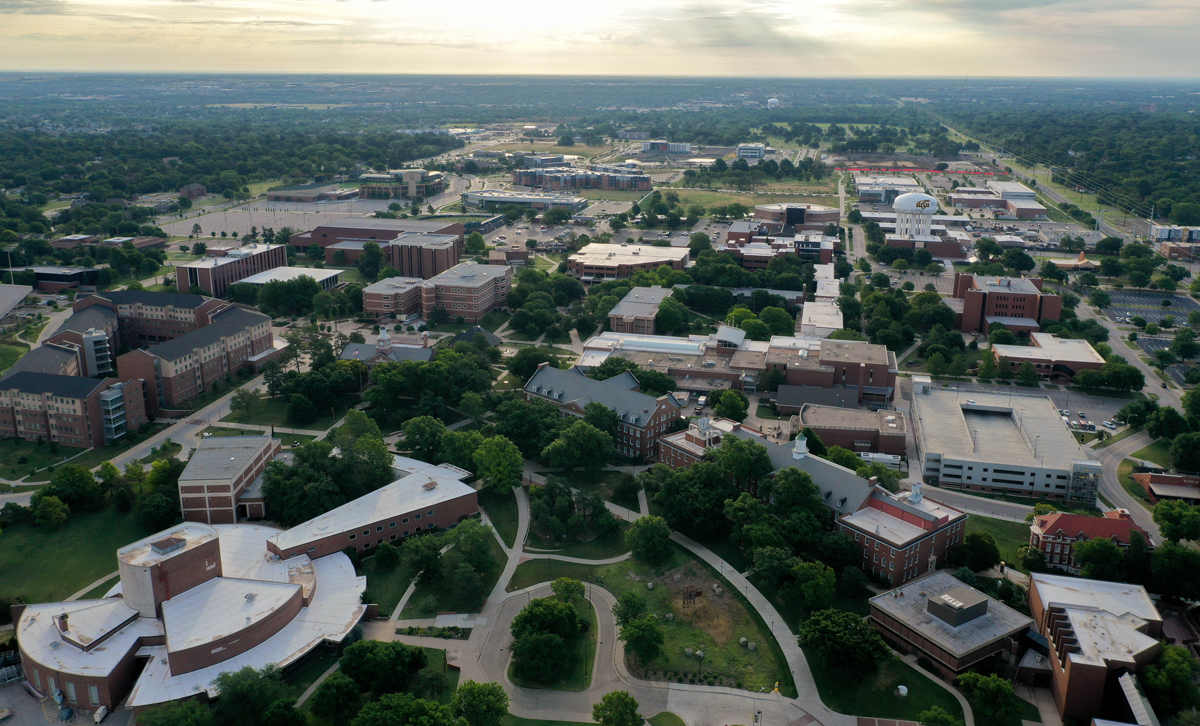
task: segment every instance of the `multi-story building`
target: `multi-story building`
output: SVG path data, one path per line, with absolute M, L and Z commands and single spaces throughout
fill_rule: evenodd
M 860 404 L 876 407 L 889 405 L 895 396 L 898 367 L 895 354 L 884 346 L 857 341 L 843 341 L 798 337 L 773 337 L 765 354 L 764 370 L 774 369 L 785 373 L 785 385 L 845 389 Z
M 1034 625 L 1047 644 L 1049 652 L 1050 689 L 1061 717 L 1086 721 L 1105 712 L 1107 704 L 1130 697 L 1120 680 L 1157 660 L 1162 650 L 1163 620 L 1144 587 L 1132 584 L 1081 579 L 1074 577 L 1034 573 L 1030 579 L 1029 606 Z
M 947 549 L 963 542 L 967 515 L 960 511 L 924 498 L 919 483 L 910 491 L 893 496 L 885 491 L 874 490 L 860 509 L 838 519 L 838 529 L 852 538 L 861 553 L 860 567 L 866 572 L 894 586 L 936 569 L 945 560 Z
M 905 456 L 906 430 L 903 412 L 890 410 L 868 410 L 806 403 L 801 406 L 798 413 L 800 425 L 815 432 L 826 446 L 836 445 L 856 453 L 866 452 L 881 453 L 899 456 Z
M 614 445 L 621 454 L 650 461 L 657 457 L 660 435 L 671 430 L 680 415 L 680 406 L 672 394 L 655 397 L 639 392 L 637 380 L 632 375 L 624 374 L 602 381 L 589 378 L 577 369 L 566 371 L 542 363 L 523 389 L 528 400 L 547 400 L 558 406 L 563 416 L 583 417 L 586 404 L 597 401 L 614 411 L 618 418 L 617 430 L 614 436 Z
M 436 309 L 443 309 L 452 318 L 462 317 L 466 322 L 476 322 L 489 312 L 506 304 L 513 277 L 512 268 L 508 266 L 482 265 L 472 262 L 463 262 L 427 280 L 409 277 L 386 278 L 363 289 L 363 307 L 366 314 L 389 317 L 402 317 L 417 315 L 429 320 Z
M 798 231 L 822 231 L 831 224 L 836 225 L 840 223 L 841 214 L 838 209 L 816 204 L 786 202 L 758 205 L 754 209 L 754 220 L 779 225 L 787 225 Z
M 408 199 L 429 197 L 442 192 L 446 187 L 445 175 L 441 172 L 421 169 L 401 169 L 379 174 L 374 173 L 364 174 L 359 177 L 360 184 L 359 189 L 360 196 L 364 198 L 404 198 Z
M 961 331 L 986 333 L 992 323 L 1000 323 L 1016 333 L 1038 331 L 1042 320 L 1059 320 L 1062 306 L 1062 298 L 1050 291 L 1044 291 L 1042 278 L 1022 278 L 979 276 L 963 273 L 955 273 L 953 295 L 947 302 L 956 313 L 957 329 Z
M 22 355 L 7 371 L 0 375 L 1 379 L 22 371 L 27 371 L 46 374 L 70 376 L 83 376 L 81 349 L 72 343 L 53 343 L 48 341 Z
M 352 188 L 342 188 L 337 184 L 314 184 L 270 190 L 266 194 L 268 201 L 312 203 L 327 201 L 342 201 L 358 198 L 360 189 Z
M 771 223 L 739 221 L 732 224 L 724 240 L 713 247 L 718 253 L 726 253 L 733 257 L 741 267 L 748 269 L 765 269 L 774 258 L 795 255 L 804 261 L 819 264 L 831 264 L 836 250 L 840 247 L 839 237 L 825 235 L 820 232 L 793 232 L 792 228 Z
M 623 244 L 589 244 L 568 258 L 568 273 L 585 282 L 629 277 L 638 270 L 653 271 L 664 265 L 676 270 L 682 270 L 690 265 L 690 250 L 685 247 L 659 247 L 648 245 Z
M 921 187 L 918 181 L 910 175 L 854 175 L 854 181 L 860 202 L 884 204 L 890 204 L 900 195 L 911 192 L 919 192 Z
M 240 282 L 248 285 L 252 285 L 260 288 L 272 282 L 288 282 L 304 277 L 312 279 L 322 290 L 327 291 L 339 286 L 342 270 L 336 269 L 321 269 L 305 267 L 285 267 L 277 267 L 243 278 Z
M 176 267 L 177 283 L 181 289 L 214 297 L 222 297 L 229 286 L 253 275 L 287 265 L 286 245 L 252 244 L 229 250 L 219 248 L 208 251 L 205 258 L 192 262 L 178 263 Z
M 869 622 L 897 651 L 925 658 L 926 667 L 948 681 L 991 658 L 1000 657 L 1011 663 L 1018 653 L 1020 637 L 1032 624 L 1032 619 L 979 591 L 946 572 L 935 572 L 918 579 L 912 579 L 892 590 L 871 598 Z
M 841 310 L 836 302 L 828 301 L 811 301 L 804 303 L 797 325 L 796 331 L 799 335 L 820 338 L 828 338 L 833 332 L 843 329 L 843 318 Z
M 121 440 L 130 429 L 135 430 L 147 421 L 141 380 L 122 381 L 112 378 L 101 379 L 23 371 L 0 379 L 0 435 L 34 441 L 50 441 L 73 447 L 95 447 Z
M 628 168 L 593 165 L 586 170 L 569 167 L 535 168 L 515 169 L 512 173 L 512 182 L 516 185 L 540 188 L 550 191 L 563 191 L 575 189 L 589 189 L 651 191 L 652 181 L 650 176 Z
M 1089 459 L 1059 414 L 1055 403 L 1047 396 L 1021 394 L 949 391 L 935 387 L 928 376 L 914 376 L 911 414 L 920 472 L 924 481 L 950 488 L 1062 500 L 1090 505 L 1096 501 L 1101 464 Z
M 402 232 L 390 241 L 375 243 L 380 246 L 386 265 L 407 276 L 427 278 L 445 271 L 458 264 L 462 250 L 459 236 L 418 232 Z M 337 242 L 324 248 L 326 263 L 332 265 L 356 264 L 366 244 L 373 240 L 349 239 Z
M 766 145 L 762 143 L 742 143 L 737 145 L 736 154 L 738 159 L 761 159 L 765 158 L 767 151 Z
M 635 334 L 653 335 L 657 332 L 655 322 L 659 307 L 664 300 L 671 295 L 671 290 L 657 285 L 650 287 L 635 287 L 609 312 L 608 319 L 609 327 L 613 332 Z
M 1167 473 L 1160 471 L 1139 471 L 1136 466 L 1132 474 L 1132 479 L 1142 485 L 1149 499 L 1154 503 L 1164 500 L 1178 500 L 1193 505 L 1200 504 L 1200 476 L 1176 473 Z
M 691 144 L 682 142 L 671 142 L 664 140 L 644 140 L 641 145 L 641 153 L 648 153 L 691 154 Z
M 307 249 L 315 243 L 323 248 L 346 240 L 374 241 L 382 245 L 395 239 L 405 233 L 418 233 L 456 236 L 459 255 L 464 251 L 465 227 L 459 222 L 448 223 L 436 220 L 411 220 L 363 217 L 346 217 L 316 227 L 310 231 L 294 234 L 289 239 L 289 244 L 300 249 Z
M 381 327 L 380 334 L 376 343 L 347 343 L 339 356 L 340 360 L 362 361 L 370 368 L 381 363 L 410 361 L 429 362 L 436 356 L 436 349 L 432 345 L 432 340 L 427 333 L 423 333 L 414 341 L 410 335 L 406 341 L 393 341 L 385 325 Z
M 34 265 L 15 268 L 2 268 L 0 271 L 7 273 L 34 272 L 34 285 L 39 291 L 47 293 L 57 293 L 68 289 L 77 288 L 81 290 L 90 290 L 95 288 L 99 275 L 99 270 L 95 268 L 56 266 L 44 265 L 38 266 Z
M 178 482 L 183 520 L 208 524 L 233 524 L 246 519 L 262 520 L 265 515 L 263 501 L 262 476 L 267 465 L 281 453 L 282 447 L 280 440 L 267 435 L 249 435 L 245 436 L 214 436 L 203 439 L 195 450 Z
M 193 200 L 200 198 L 208 194 L 207 189 L 204 185 L 196 183 L 184 185 L 179 191 L 180 196 Z
M 298 557 L 318 558 L 341 552 L 350 546 L 362 554 L 386 542 L 395 543 L 410 536 L 448 528 L 479 512 L 477 491 L 463 482 L 471 473 L 448 464 L 435 466 L 413 461 L 416 466 L 412 473 L 390 484 L 267 539 L 268 550 L 286 561 Z
M 253 309 L 231 306 L 213 317 L 211 323 L 195 331 L 145 349 L 135 350 L 117 357 L 117 367 L 121 379 L 140 379 L 146 383 L 146 408 L 153 414 L 164 408 L 173 408 L 210 389 L 214 383 L 224 380 L 245 366 L 257 370 L 282 350 L 275 347 L 269 317 Z
M 1014 373 L 1025 363 L 1032 364 L 1040 379 L 1059 379 L 1069 381 L 1082 370 L 1101 370 L 1106 361 L 1085 339 L 1062 339 L 1050 333 L 1031 332 L 1029 346 L 994 344 L 989 348 L 1001 369 Z
M 1064 570 L 1077 576 L 1083 569 L 1074 561 L 1073 544 L 1099 539 L 1109 539 L 1122 549 L 1127 549 L 1130 545 L 1132 534 L 1136 533 L 1141 536 L 1147 547 L 1152 548 L 1154 544 L 1148 532 L 1134 522 L 1130 513 L 1123 509 L 1107 510 L 1101 518 L 1062 512 L 1036 516 L 1030 526 L 1030 548 L 1042 551 L 1045 561 L 1049 567 Z
M 540 211 L 555 209 L 566 209 L 573 213 L 583 211 L 589 204 L 588 200 L 582 197 L 565 194 L 542 192 L 523 192 L 504 190 L 478 190 L 463 192 L 460 199 L 465 206 L 486 209 L 510 206 L 525 207 Z
M 110 335 L 112 349 L 144 343 L 155 343 L 170 340 L 196 330 L 210 323 L 214 316 L 229 307 L 229 303 L 199 295 L 134 291 L 110 291 L 77 298 L 72 307 L 74 312 L 68 322 L 80 318 L 80 323 L 71 323 L 71 329 L 77 332 L 83 325 L 104 331 Z M 83 314 L 95 305 L 116 313 L 118 335 L 113 336 L 109 323 L 111 317 L 106 313 L 95 311 Z M 60 331 L 68 328 L 65 322 Z

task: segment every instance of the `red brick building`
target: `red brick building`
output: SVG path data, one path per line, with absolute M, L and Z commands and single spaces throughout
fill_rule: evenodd
M 920 484 L 915 484 L 913 490 L 895 497 L 880 491 L 873 492 L 861 509 L 838 520 L 838 529 L 853 538 L 862 555 L 860 566 L 864 571 L 894 586 L 936 569 L 945 562 L 947 549 L 963 541 L 967 514 L 923 497 Z
M 203 439 L 190 459 L 178 482 L 183 520 L 211 524 L 232 524 L 244 519 L 261 520 L 265 516 L 261 478 L 268 463 L 280 455 L 282 448 L 280 440 L 270 436 L 249 435 L 245 436 L 214 436 Z
M 961 301 L 961 311 L 956 310 L 957 329 L 961 331 L 987 333 L 992 322 L 1000 322 L 1016 332 L 1027 332 L 1038 329 L 1042 320 L 1059 320 L 1061 314 L 1062 298 L 1051 292 L 1044 292 L 1042 278 L 1014 278 L 977 276 L 955 272 L 953 298 Z
M 899 456 L 905 456 L 906 428 L 903 412 L 892 410 L 872 410 L 805 404 L 799 409 L 800 425 L 812 429 L 826 446 L 836 445 L 855 453 L 864 452 L 884 453 Z
M 815 356 L 809 345 L 776 345 L 774 341 L 765 356 L 765 370 L 777 370 L 785 374 L 785 385 L 827 388 L 844 388 L 855 393 L 858 403 L 886 405 L 892 401 L 895 395 L 898 366 L 895 355 L 884 346 L 855 341 L 822 340 Z
M 1200 504 L 1200 476 L 1185 474 L 1158 472 L 1135 472 L 1131 475 L 1135 481 L 1142 485 L 1148 496 L 1154 504 L 1162 500 L 1179 500 L 1193 505 Z
M 1084 339 L 1061 339 L 1054 335 L 1046 333 L 1030 332 L 1030 346 L 994 344 L 989 348 L 1001 369 L 1015 374 L 1022 364 L 1028 362 L 1033 366 L 1040 379 L 1056 379 L 1069 381 L 1082 370 L 1101 370 L 1107 361 Z
M 123 439 L 128 431 L 135 430 L 148 421 L 141 380 L 100 379 L 22 371 L 0 379 L 0 437 L 17 437 L 29 441 L 49 441 L 72 447 L 97 447 Z
M 139 343 L 157 343 L 173 339 L 208 325 L 216 315 L 230 306 L 227 302 L 197 295 L 140 291 L 109 291 L 77 298 L 72 307 L 76 314 L 94 305 L 103 306 L 117 313 L 119 338 L 112 341 L 114 350 L 124 345 L 131 347 Z
M 176 271 L 179 288 L 191 291 L 198 289 L 206 296 L 221 297 L 229 286 L 253 275 L 288 265 L 285 245 L 255 244 L 232 249 L 220 248 L 208 249 L 206 258 L 193 262 L 176 264 Z
M 646 245 L 610 244 L 592 244 L 584 247 L 568 258 L 568 273 L 586 282 L 625 278 L 639 270 L 654 271 L 664 265 L 675 270 L 683 270 L 690 265 L 690 252 L 688 248 L 658 247 Z
M 1081 569 L 1074 560 L 1073 548 L 1075 544 L 1098 539 L 1109 539 L 1122 549 L 1127 549 L 1130 544 L 1131 535 L 1135 533 L 1141 536 L 1148 547 L 1154 546 L 1148 532 L 1135 523 L 1127 510 L 1118 509 L 1105 512 L 1104 517 L 1092 517 L 1061 512 L 1036 517 L 1030 527 L 1030 548 L 1041 550 L 1049 567 L 1061 569 L 1073 574 L 1079 574 Z
M 402 318 L 416 313 L 428 321 L 436 310 L 442 309 L 453 319 L 461 317 L 468 322 L 476 322 L 489 312 L 506 305 L 512 282 L 512 268 L 508 266 L 480 265 L 473 262 L 464 262 L 427 280 L 409 277 L 386 278 L 363 289 L 363 313 L 384 317 Z
M 374 240 L 382 245 L 395 239 L 404 233 L 440 235 L 451 235 L 457 238 L 458 251 L 460 255 L 465 251 L 465 227 L 460 223 L 448 223 L 437 220 L 409 220 L 362 217 L 346 217 L 314 228 L 310 231 L 294 234 L 289 240 L 289 244 L 301 249 L 307 249 L 314 243 L 323 248 L 345 240 Z

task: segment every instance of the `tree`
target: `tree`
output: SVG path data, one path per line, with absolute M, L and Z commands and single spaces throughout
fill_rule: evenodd
M 441 573 L 441 545 L 438 540 L 429 535 L 413 537 L 405 540 L 402 545 L 402 554 L 409 567 L 417 574 L 417 578 L 420 583 L 428 583 L 437 580 Z
M 541 458 L 548 465 L 568 471 L 581 466 L 587 472 L 598 473 L 610 461 L 615 452 L 612 436 L 583 420 L 577 420 L 559 434 L 558 438 L 543 450 Z
M 369 280 L 375 280 L 380 271 L 385 258 L 381 247 L 377 242 L 371 241 L 365 242 L 358 258 L 357 265 L 358 270 Z
M 968 565 L 973 571 L 978 572 L 988 569 L 996 565 L 1001 561 L 998 547 L 994 539 L 990 534 L 978 532 L 967 534 L 963 541 L 967 552 Z
M 1157 410 L 1148 417 L 1146 424 L 1146 430 L 1154 438 L 1174 439 L 1178 435 L 1190 432 L 1191 428 L 1188 422 L 1174 407 L 1164 406 Z
M 640 618 L 647 612 L 648 606 L 645 598 L 635 592 L 629 592 L 619 598 L 612 608 L 616 623 L 620 628 Z
M 1090 579 L 1114 581 L 1118 579 L 1122 564 L 1122 549 L 1110 539 L 1100 538 L 1075 544 L 1072 549 L 1072 556 L 1077 567 L 1081 567 L 1083 577 Z
M 547 348 L 529 346 L 522 348 L 506 363 L 507 370 L 524 384 L 534 374 L 541 363 L 549 363 L 554 366 L 555 357 Z
M 482 234 L 478 232 L 471 232 L 465 239 L 465 248 L 467 253 L 471 255 L 478 255 L 483 253 L 486 248 L 485 240 Z
M 361 640 L 345 648 L 341 661 L 341 670 L 357 684 L 362 691 L 370 691 L 377 695 L 397 693 L 405 689 L 414 675 L 428 664 L 424 649 L 400 643 L 370 640 Z
M 617 413 L 606 405 L 597 401 L 591 401 L 585 405 L 583 420 L 597 429 L 610 435 L 616 434 L 619 421 Z
M 963 726 L 963 722 L 955 718 L 941 707 L 936 705 L 918 714 L 918 722 L 924 726 Z
M 1200 692 L 1193 680 L 1196 674 L 1200 672 L 1200 665 L 1184 646 L 1165 644 L 1157 661 L 1138 672 L 1138 680 L 1156 713 L 1161 718 L 1168 718 L 1185 709 L 1200 707 Z
M 565 577 L 560 577 L 554 581 L 551 585 L 552 590 L 561 601 L 568 603 L 584 594 L 584 584 L 578 580 Z
M 633 653 L 639 662 L 644 665 L 649 663 L 661 653 L 665 639 L 664 634 L 656 619 L 649 617 L 641 617 L 628 623 L 620 628 L 618 638 L 625 643 L 628 651 Z
M 738 391 L 732 389 L 728 389 L 718 394 L 714 394 L 714 410 L 719 416 L 740 422 L 745 420 L 748 413 L 749 402 L 745 395 Z
M 1055 506 L 1044 502 L 1040 502 L 1035 504 L 1032 511 L 1026 515 L 1025 520 L 1026 524 L 1032 524 L 1035 518 L 1041 516 L 1051 514 L 1059 511 Z
M 506 436 L 498 435 L 484 440 L 475 451 L 474 458 L 480 476 L 489 483 L 493 490 L 501 493 L 510 491 L 514 487 L 520 484 L 524 459 L 520 450 Z
M 451 704 L 453 715 L 464 720 L 467 726 L 498 726 L 500 719 L 508 713 L 509 698 L 499 683 L 481 683 L 471 680 L 459 684 Z
M 792 573 L 796 580 L 796 589 L 806 609 L 810 611 L 822 610 L 831 604 L 835 594 L 836 582 L 836 577 L 833 569 L 823 564 L 815 562 L 801 562 L 792 567 Z
M 1178 434 L 1172 442 L 1169 452 L 1174 467 L 1182 471 L 1193 472 L 1200 472 L 1200 433 L 1194 432 Z
M 441 705 L 434 701 L 417 698 L 410 693 L 386 693 L 377 700 L 366 704 L 356 717 L 350 722 L 350 726 L 462 726 L 462 720 L 455 717 L 450 705 Z
M 601 726 L 642 726 L 645 720 L 638 712 L 640 706 L 637 700 L 625 691 L 617 691 L 606 694 L 602 697 L 601 701 L 593 706 L 593 720 Z
M 1111 305 L 1111 297 L 1109 293 L 1103 290 L 1095 289 L 1089 295 L 1089 303 L 1094 307 L 1102 309 Z
M 252 408 L 261 398 L 263 394 L 255 389 L 241 388 L 233 393 L 231 400 L 231 408 L 235 410 L 243 410 L 248 417 Z
M 210 726 L 213 721 L 213 715 L 210 707 L 193 700 L 185 700 L 172 703 L 145 711 L 137 716 L 137 726 Z M 355 696 L 357 700 L 357 691 Z
M 821 658 L 828 666 L 844 673 L 860 675 L 874 672 L 880 662 L 889 657 L 888 648 L 876 631 L 855 614 L 835 609 L 815 611 L 800 627 L 799 640 L 801 645 Z
M 670 555 L 670 529 L 663 517 L 653 516 L 648 516 L 637 519 L 633 522 L 624 535 L 634 557 L 648 564 L 656 565 L 666 560 Z
M 935 378 L 939 378 L 946 372 L 947 366 L 947 362 L 944 355 L 940 352 L 935 352 L 927 359 L 927 369 L 931 376 Z
M 424 460 L 430 462 L 434 461 L 441 443 L 441 438 L 445 431 L 445 425 L 439 420 L 430 416 L 420 416 L 407 420 L 402 426 L 404 440 L 413 453 Z
M 247 665 L 239 670 L 220 673 L 213 681 L 221 695 L 214 714 L 216 723 L 231 726 L 262 721 L 262 717 L 273 704 L 291 697 L 289 686 L 283 680 L 279 668 L 272 664 L 257 670 Z
M 383 542 L 375 550 L 374 559 L 376 566 L 383 571 L 387 571 L 393 569 L 400 561 L 400 550 L 388 542 Z
M 994 674 L 986 676 L 976 672 L 967 672 L 957 677 L 954 682 L 967 693 L 974 712 L 981 721 L 989 726 L 1002 726 L 1019 717 L 1022 709 L 1015 696 L 1012 685 L 1009 681 Z
M 828 448 L 824 458 L 836 464 L 852 471 L 856 471 L 858 467 L 864 461 L 854 453 L 839 446 L 834 445 Z
M 1187 546 L 1168 541 L 1155 548 L 1151 558 L 1151 591 L 1159 594 L 1169 601 L 1193 600 L 1200 596 L 1200 553 Z
M 1038 375 L 1032 363 L 1028 361 L 1023 361 L 1018 369 L 1018 383 L 1023 386 L 1032 387 L 1038 386 Z
M 775 468 L 771 461 L 768 451 L 763 445 L 751 440 L 729 436 L 723 438 L 720 445 L 712 454 L 715 460 L 732 478 L 740 488 L 756 490 L 760 479 L 770 474 Z
M 476 423 L 482 423 L 487 407 L 482 398 L 479 394 L 472 391 L 467 391 L 461 398 L 457 408 L 465 415 Z
M 1153 512 L 1153 521 L 1158 525 L 1163 536 L 1168 542 L 1177 543 L 1181 541 L 1189 541 L 1200 540 L 1200 508 L 1179 500 L 1161 500 L 1155 506 Z
M 360 689 L 357 683 L 340 670 L 335 672 L 325 679 L 313 694 L 310 702 L 313 713 L 322 718 L 331 721 L 340 716 L 344 717 L 353 713 L 358 707 L 360 696 Z
M 42 497 L 33 511 L 34 521 L 38 526 L 55 527 L 65 523 L 70 513 L 70 507 L 59 498 L 51 495 Z

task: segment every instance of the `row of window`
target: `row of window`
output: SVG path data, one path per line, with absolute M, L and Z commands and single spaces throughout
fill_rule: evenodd
M 68 681 L 64 683 L 66 700 L 70 703 L 74 704 L 78 703 L 76 687 L 74 682 Z M 89 704 L 93 706 L 100 706 L 100 700 L 98 686 L 89 684 L 87 687 Z M 49 695 L 53 696 L 58 689 L 58 685 L 54 676 L 48 676 L 47 681 Z M 35 690 L 40 692 L 42 688 L 41 673 L 35 668 L 31 668 L 34 678 Z
M 368 536 L 372 533 L 370 529 L 365 529 L 362 533 L 363 538 Z M 393 529 L 398 525 L 394 520 L 388 524 L 388 529 Z M 432 517 L 436 511 L 432 509 L 426 512 L 424 516 Z M 402 524 L 409 524 L 409 517 L 403 517 L 400 522 Z M 413 519 L 418 520 L 422 520 L 422 514 L 418 513 L 414 515 Z M 384 528 L 382 524 L 376 526 L 375 531 L 382 532 Z M 350 540 L 355 540 L 358 536 L 352 533 L 349 537 Z M 428 527 L 430 529 L 434 528 L 435 524 L 429 524 Z M 408 536 L 409 532 L 405 531 L 402 536 Z M 314 550 L 311 547 L 309 551 Z

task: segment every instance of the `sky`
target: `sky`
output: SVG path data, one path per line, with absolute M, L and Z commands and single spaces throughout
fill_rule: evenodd
M 1200 55 L 1193 44 L 1200 33 L 1200 5 L 1194 0 L 607 0 L 591 3 L 571 0 L 0 0 L 0 70 L 400 73 L 800 77 L 891 76 L 957 76 L 1200 77 Z

